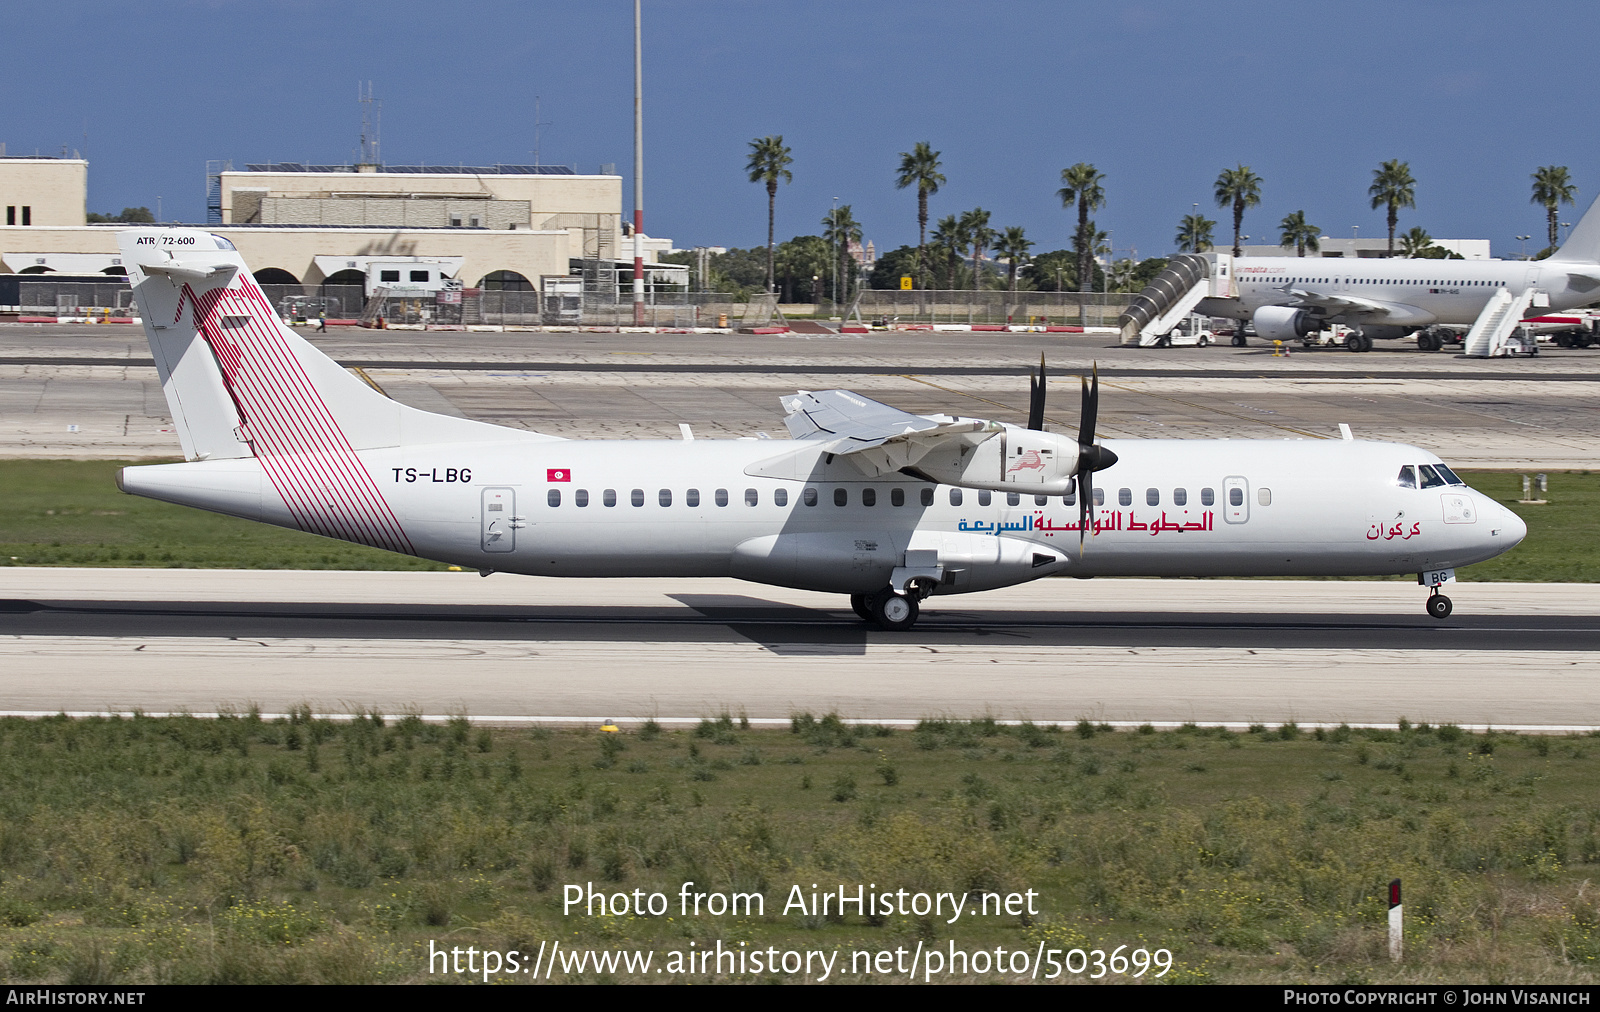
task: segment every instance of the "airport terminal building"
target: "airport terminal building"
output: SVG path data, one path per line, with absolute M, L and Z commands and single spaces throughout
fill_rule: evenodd
M 632 242 L 623 229 L 622 178 L 612 173 L 580 174 L 570 167 L 516 165 L 464 166 L 314 165 L 270 163 L 208 173 L 208 223 L 203 226 L 232 240 L 263 285 L 313 295 L 329 290 L 430 298 L 443 289 L 538 293 L 548 289 L 572 290 L 572 277 L 581 276 L 590 290 L 631 298 Z M 127 225 L 86 223 L 87 162 L 80 159 L 0 158 L 0 205 L 7 208 L 6 224 L 0 227 L 0 274 L 122 275 L 115 233 Z M 645 271 L 650 292 L 683 290 L 688 279 L 685 267 L 660 264 Z M 671 242 L 645 238 L 645 259 L 652 264 Z

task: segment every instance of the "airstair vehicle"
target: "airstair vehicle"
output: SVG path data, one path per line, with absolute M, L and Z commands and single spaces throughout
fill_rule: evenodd
M 1118 319 L 1122 343 L 1143 347 L 1166 346 L 1176 343 L 1199 343 L 1173 340 L 1174 328 L 1184 331 L 1180 326 L 1202 300 L 1209 297 L 1230 298 L 1237 296 L 1231 253 L 1182 254 L 1171 259 L 1168 264 L 1131 302 Z M 1244 344 L 1243 336 L 1234 336 L 1234 344 Z
M 1530 286 L 1519 295 L 1513 295 L 1507 288 L 1500 288 L 1492 296 L 1464 339 L 1464 352 L 1469 357 L 1503 357 L 1517 354 L 1534 355 L 1538 353 L 1532 329 L 1522 326 L 1524 316 L 1530 307 L 1542 303 L 1548 306 L 1548 295 Z

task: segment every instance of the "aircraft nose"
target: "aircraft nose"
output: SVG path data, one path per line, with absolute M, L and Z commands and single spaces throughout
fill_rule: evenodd
M 1502 550 L 1510 549 L 1521 542 L 1527 536 L 1527 525 L 1520 516 L 1504 506 L 1499 506 L 1502 516 L 1493 529 L 1498 531 L 1497 538 L 1503 545 Z

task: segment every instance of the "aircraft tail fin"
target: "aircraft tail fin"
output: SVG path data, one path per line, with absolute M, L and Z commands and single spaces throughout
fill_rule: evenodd
M 1597 198 L 1574 227 L 1563 244 L 1549 259 L 1555 261 L 1579 262 L 1588 264 L 1600 263 L 1600 198 Z
M 149 228 L 121 232 L 118 241 L 178 434 L 187 459 L 342 457 L 363 449 L 445 442 L 549 439 L 553 437 L 422 411 L 393 401 L 334 362 L 284 325 L 230 240 L 202 230 Z

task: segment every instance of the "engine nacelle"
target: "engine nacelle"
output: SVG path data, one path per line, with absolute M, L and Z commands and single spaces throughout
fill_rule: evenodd
M 1305 311 L 1291 307 L 1265 306 L 1255 310 L 1252 319 L 1257 335 L 1265 340 L 1287 341 L 1300 340 L 1322 329 L 1321 322 Z
M 1077 468 L 1079 447 L 1075 437 L 1006 425 L 1001 432 L 988 436 L 975 444 L 966 440 L 952 440 L 926 454 L 908 470 L 937 483 L 979 489 L 1036 494 L 1063 494 L 1070 488 Z

